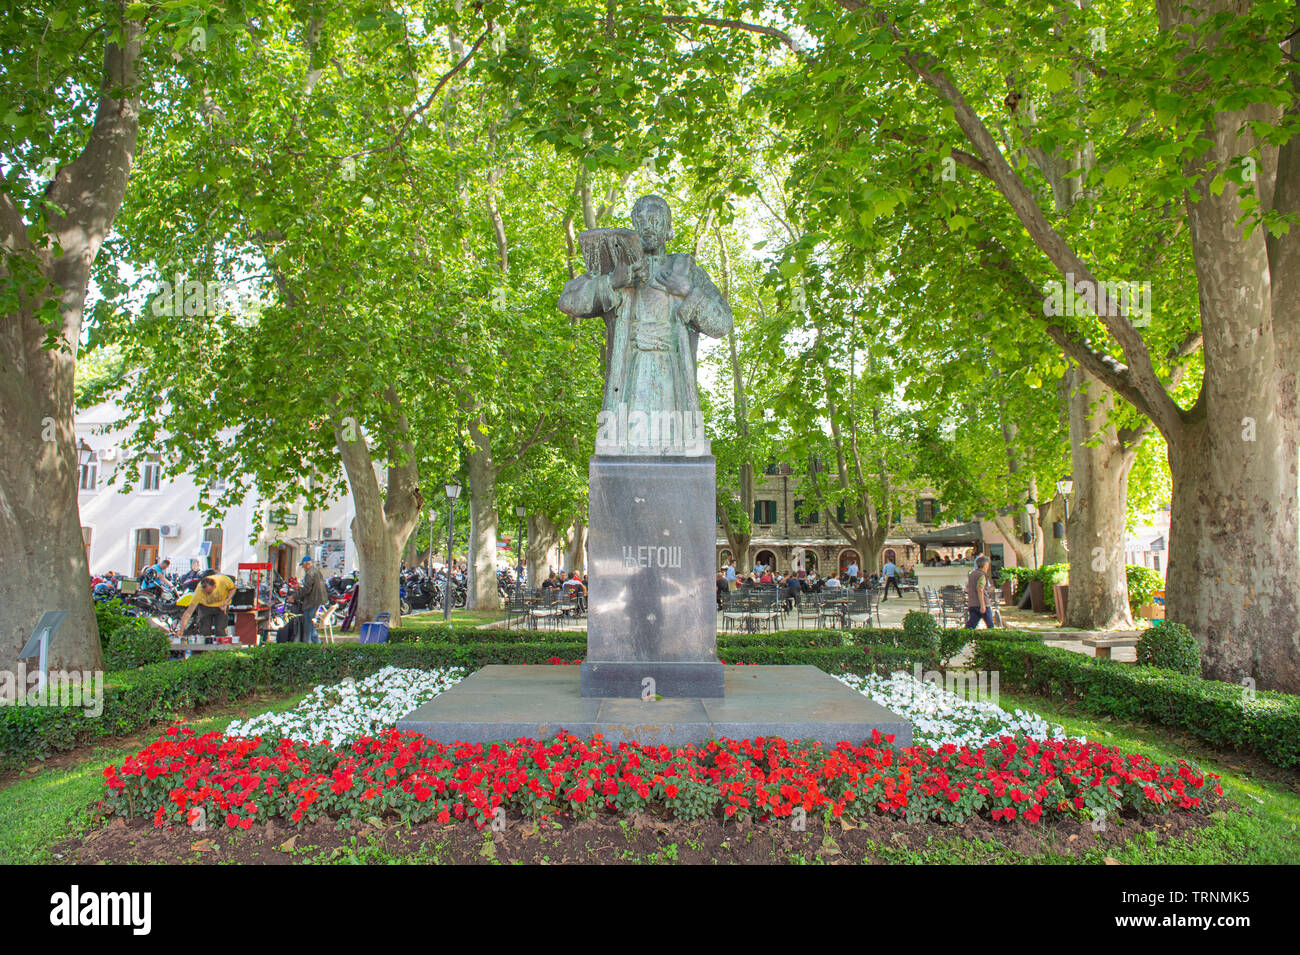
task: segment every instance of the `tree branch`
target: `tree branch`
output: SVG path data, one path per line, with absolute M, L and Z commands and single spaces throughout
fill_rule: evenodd
M 708 17 L 693 17 L 670 15 L 665 15 L 657 18 L 661 22 L 669 26 L 697 25 L 744 31 L 775 38 L 793 53 L 803 55 L 789 35 L 776 28 L 737 20 Z

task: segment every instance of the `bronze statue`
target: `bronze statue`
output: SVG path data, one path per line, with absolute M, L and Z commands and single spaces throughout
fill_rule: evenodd
M 705 440 L 696 381 L 696 347 L 699 333 L 721 338 L 734 327 L 731 310 L 714 284 L 688 253 L 665 253 L 665 243 L 673 237 L 669 207 L 664 199 L 650 194 L 639 199 L 631 212 L 635 233 L 625 229 L 593 229 L 579 235 L 589 273 L 567 282 L 559 300 L 559 310 L 576 317 L 606 316 L 612 320 L 612 338 L 595 453 L 700 456 L 709 454 L 709 443 Z

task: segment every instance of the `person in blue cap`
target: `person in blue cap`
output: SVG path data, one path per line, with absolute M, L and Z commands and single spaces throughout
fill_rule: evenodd
M 314 619 L 317 610 L 327 599 L 326 585 L 322 574 L 309 555 L 303 557 L 299 564 L 302 569 L 302 582 L 294 597 L 300 605 L 303 619 L 302 628 L 304 641 L 310 643 L 320 643 L 315 626 Z

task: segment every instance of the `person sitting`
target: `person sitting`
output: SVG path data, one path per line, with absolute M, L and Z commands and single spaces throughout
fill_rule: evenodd
M 587 603 L 587 590 L 577 571 L 574 571 L 569 579 L 564 582 L 563 587 L 566 596 L 575 600 L 577 612 L 581 614 L 586 611 Z
M 838 592 L 842 586 L 840 579 L 837 577 L 830 577 L 826 579 L 824 586 L 826 590 L 829 590 Z
M 160 593 L 168 569 L 170 565 L 170 559 L 165 559 L 148 567 L 142 573 L 140 582 L 142 591 L 148 591 L 152 590 Z
M 792 574 L 785 579 L 786 609 L 789 610 L 793 609 L 797 602 L 802 591 L 802 584 L 798 577 Z
M 717 575 L 715 583 L 717 610 L 722 610 L 724 606 L 731 589 L 724 570 L 720 571 Z
M 557 577 L 555 571 L 551 569 L 546 579 L 544 579 L 541 585 L 541 589 L 546 590 L 554 589 L 560 586 L 560 582 Z

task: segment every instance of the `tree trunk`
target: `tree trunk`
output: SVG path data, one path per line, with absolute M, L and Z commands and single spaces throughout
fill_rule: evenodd
M 1089 630 L 1125 629 L 1132 626 L 1125 571 L 1125 523 L 1128 477 L 1135 458 L 1134 449 L 1123 447 L 1109 418 L 1114 405 L 1112 392 L 1086 371 L 1074 365 L 1069 406 L 1069 415 L 1074 502 L 1067 531 L 1070 542 L 1070 585 L 1066 625 Z
M 538 588 L 551 570 L 560 570 L 550 565 L 548 555 L 559 541 L 559 527 L 543 514 L 530 514 L 527 519 L 528 525 L 528 537 L 526 551 L 530 587 Z
M 372 621 L 380 613 L 389 613 L 392 626 L 398 626 L 401 620 L 399 575 L 402 552 L 419 519 L 423 503 L 412 444 L 400 438 L 389 443 L 387 487 L 382 490 L 376 475 L 374 458 L 365 435 L 358 432 L 350 419 L 339 413 L 332 423 L 354 506 L 354 515 L 351 525 L 353 540 L 357 550 L 360 590 L 356 618 L 360 622 Z M 390 386 L 385 395 L 389 402 L 398 409 L 398 426 L 402 435 L 410 433 L 396 389 Z
M 0 603 L 0 670 L 16 670 L 18 654 L 45 610 L 65 610 L 70 612 L 52 641 L 48 660 L 51 670 L 96 670 L 102 668 L 102 657 L 89 586 L 89 570 L 81 534 L 77 494 L 79 468 L 74 426 L 74 371 L 90 268 L 122 202 L 138 137 L 140 102 L 136 70 L 141 29 L 138 21 L 121 22 L 122 45 L 107 43 L 94 122 L 86 145 L 76 159 L 59 169 L 47 190 L 48 234 L 31 236 L 19 210 L 7 192 L 0 193 L 0 282 L 17 295 L 18 310 L 4 316 L 5 333 L 0 338 L 0 405 L 5 423 L 0 435 L 0 574 L 5 594 Z M 60 348 L 43 347 L 49 329 L 36 317 L 51 294 L 59 298 L 60 320 L 53 330 L 61 337 Z M 62 253 L 56 257 L 49 251 L 56 242 Z
M 1178 442 L 1169 448 L 1173 485 L 1170 544 L 1166 591 L 1167 619 L 1187 625 L 1202 644 L 1205 676 L 1235 684 L 1250 676 L 1259 687 L 1300 693 L 1300 610 L 1300 569 L 1296 507 L 1297 439 L 1294 375 L 1289 395 L 1280 390 L 1268 398 L 1251 394 L 1252 382 L 1269 376 L 1264 368 L 1257 367 L 1239 377 L 1240 406 L 1226 413 L 1185 424 Z M 1245 411 L 1273 405 L 1273 414 L 1242 426 Z M 1225 387 L 1222 401 L 1237 403 Z
M 482 429 L 484 420 L 481 416 L 470 425 L 471 450 L 468 459 L 470 502 L 470 524 L 468 561 L 467 608 L 477 610 L 500 609 L 497 578 L 497 515 L 495 505 L 495 490 L 496 470 L 489 436 Z
M 1203 386 L 1195 406 L 1182 414 L 1174 441 L 1167 437 L 1173 481 L 1171 538 L 1166 593 L 1168 619 L 1187 625 L 1203 644 L 1204 675 L 1234 684 L 1251 677 L 1259 687 L 1300 693 L 1300 504 L 1296 479 L 1300 469 L 1300 396 L 1297 392 L 1297 366 L 1300 349 L 1300 236 L 1295 228 L 1276 236 L 1259 227 L 1247 231 L 1238 219 L 1245 213 L 1233 187 L 1216 192 L 1209 184 L 1224 164 L 1257 151 L 1260 158 L 1253 189 L 1263 208 L 1293 216 L 1300 208 L 1300 138 L 1293 137 L 1279 149 L 1265 141 L 1252 124 L 1284 121 L 1278 106 L 1255 105 L 1215 116 L 1204 133 L 1211 143 L 1199 166 L 1188 171 L 1199 178 L 1185 201 L 1198 283 L 1204 362 Z M 1159 5 L 1162 31 L 1177 31 L 1183 21 L 1214 15 L 1225 8 L 1218 1 L 1182 5 L 1163 0 Z M 1298 43 L 1291 39 L 1289 54 L 1295 57 Z M 1291 76 L 1291 93 L 1300 81 Z
M 1033 557 L 1030 546 L 1024 540 L 1018 524 L 1019 515 L 1015 510 L 1007 514 L 995 514 L 993 518 L 994 525 L 1007 542 L 1016 558 L 1015 567 L 1032 567 Z
M 576 571 L 581 574 L 585 572 L 587 529 L 584 521 L 575 519 L 570 527 L 566 549 L 566 565 L 569 570 Z
M 1057 539 L 1053 533 L 1053 525 L 1057 522 L 1064 522 L 1064 509 L 1059 495 L 1051 500 L 1042 510 L 1043 540 L 1043 563 L 1046 565 L 1064 563 L 1068 562 L 1067 540 L 1063 538 Z

